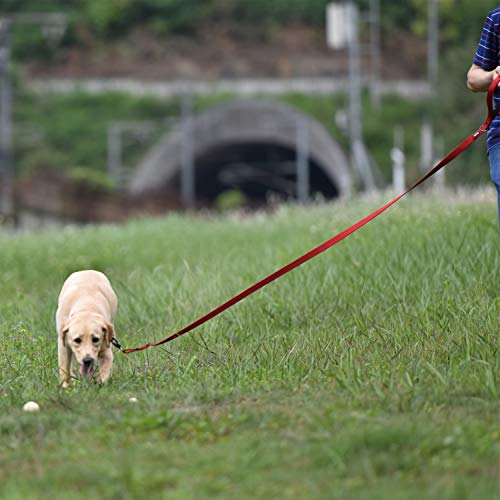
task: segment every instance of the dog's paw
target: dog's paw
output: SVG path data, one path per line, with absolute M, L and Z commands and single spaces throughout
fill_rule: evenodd
M 94 377 L 95 382 L 96 382 L 99 384 L 104 384 L 108 382 L 111 377 L 111 374 L 109 373 L 97 373 Z

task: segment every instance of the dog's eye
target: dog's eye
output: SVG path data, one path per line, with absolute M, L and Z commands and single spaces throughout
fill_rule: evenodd
M 78 338 L 74 339 L 74 342 L 79 345 L 80 343 L 81 345 L 82 340 L 81 338 Z
M 99 338 L 97 337 L 93 337 L 92 340 L 93 343 L 95 344 L 99 342 Z

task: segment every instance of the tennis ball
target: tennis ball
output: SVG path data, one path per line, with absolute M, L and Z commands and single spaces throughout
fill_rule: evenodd
M 23 410 L 26 412 L 38 412 L 40 409 L 40 407 L 36 402 L 30 401 L 26 403 L 25 403 L 23 407 Z

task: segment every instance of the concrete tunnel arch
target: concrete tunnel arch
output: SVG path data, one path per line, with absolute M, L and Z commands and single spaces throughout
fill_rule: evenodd
M 328 200 L 350 194 L 352 179 L 347 159 L 339 145 L 317 120 L 289 106 L 263 100 L 244 99 L 214 107 L 193 117 L 191 125 L 192 149 L 195 174 L 195 203 L 209 206 L 214 204 L 218 196 L 228 189 L 239 189 L 249 200 L 264 203 L 272 192 L 285 199 L 296 198 L 296 180 L 297 130 L 298 126 L 307 131 L 310 188 L 308 195 L 312 197 L 319 194 Z M 127 188 L 132 195 L 161 194 L 179 198 L 184 151 L 183 142 L 184 129 L 181 125 L 164 135 L 139 164 L 133 173 Z

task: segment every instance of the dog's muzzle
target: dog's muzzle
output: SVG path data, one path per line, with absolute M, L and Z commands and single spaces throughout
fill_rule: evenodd
M 85 376 L 88 379 L 92 376 L 95 370 L 94 365 L 94 358 L 88 357 L 87 357 L 83 359 L 83 363 L 80 368 L 80 374 Z

